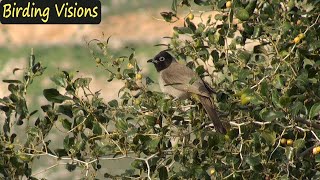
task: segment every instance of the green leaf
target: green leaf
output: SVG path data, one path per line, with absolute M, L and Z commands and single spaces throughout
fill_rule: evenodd
M 137 169 L 142 169 L 144 166 L 144 162 L 141 160 L 134 160 L 131 164 L 131 166 Z
M 211 53 L 211 55 L 213 59 L 213 61 L 218 61 L 219 59 L 219 52 L 217 50 L 213 50 Z
M 246 63 L 250 60 L 251 56 L 251 53 L 247 52 L 248 51 L 238 50 L 237 54 L 239 59 L 243 61 L 242 62 Z
M 255 26 L 254 29 L 254 31 L 252 36 L 253 38 L 257 38 L 260 37 L 260 36 L 262 32 L 262 27 L 258 25 L 259 26 Z
M 268 145 L 272 145 L 270 146 L 274 145 L 274 144 L 276 141 L 276 132 L 272 131 L 273 132 L 267 131 L 265 131 L 261 133 L 261 135 Z
M 265 81 L 264 80 L 261 84 L 260 89 L 261 95 L 266 96 L 264 97 L 269 97 L 269 87 L 267 82 Z
M 205 70 L 203 65 L 201 65 L 197 67 L 196 70 L 197 74 L 200 76 L 201 76 L 207 71 Z
M 68 154 L 66 151 L 66 149 L 55 149 L 54 151 L 58 157 L 67 156 Z
M 21 84 L 23 83 L 19 80 L 1 80 L 5 83 L 10 83 L 17 84 Z
M 295 116 L 302 112 L 307 112 L 307 109 L 302 102 L 298 101 L 297 101 L 295 102 L 294 102 L 290 109 L 291 112 L 293 116 Z
M 259 165 L 261 163 L 261 159 L 259 155 L 255 155 L 257 156 L 250 156 L 246 158 L 246 161 L 249 165 L 253 167 L 254 166 Z
M 239 19 L 239 20 L 244 21 L 248 20 L 250 17 L 250 16 L 246 9 L 242 8 L 240 8 L 237 12 L 235 16 Z
M 192 34 L 193 32 L 191 28 L 187 27 L 176 27 L 172 28 L 175 29 L 173 30 L 180 34 Z
M 200 6 L 205 6 L 210 5 L 210 2 L 212 1 L 208 0 L 194 0 L 194 3 Z
M 63 73 L 59 73 L 57 74 L 56 74 L 52 77 L 50 78 L 52 82 L 53 81 L 57 86 L 63 87 L 66 87 L 65 74 Z
M 66 96 L 61 95 L 57 89 L 53 89 L 53 88 L 51 89 L 44 89 L 43 92 L 44 97 L 49 101 L 55 103 L 61 103 L 65 101 L 66 100 L 71 100 L 71 98 Z
M 297 152 L 304 148 L 305 146 L 305 140 L 303 139 L 298 139 L 294 141 L 293 145 L 294 149 L 295 147 Z
M 115 127 L 120 130 L 124 132 L 129 128 L 128 122 L 122 119 L 118 119 L 116 122 Z
M 72 123 L 67 120 L 68 119 L 63 119 L 62 122 L 62 126 L 67 130 L 71 130 Z
M 215 18 L 215 20 L 219 21 L 223 20 L 224 16 L 221 14 L 216 14 L 214 18 Z
M 89 85 L 92 80 L 92 78 L 79 78 L 75 80 L 74 83 L 75 87 L 89 87 Z
M 116 108 L 120 105 L 118 105 L 118 101 L 116 100 L 112 100 L 108 102 L 109 106 L 115 108 Z
M 303 62 L 303 68 L 306 68 L 306 66 L 311 66 L 312 67 L 315 63 L 315 61 L 308 59 L 304 59 Z
M 293 158 L 293 154 L 294 150 L 293 152 L 293 147 L 287 146 L 285 149 L 285 154 L 288 160 L 292 160 Z
M 147 121 L 146 124 L 153 127 L 156 123 L 157 118 L 153 116 L 146 115 L 145 117 Z
M 73 118 L 72 106 L 70 105 L 60 105 L 57 110 L 58 113 L 61 113 L 71 118 Z
M 166 167 L 165 166 L 161 166 L 158 170 L 159 174 L 159 179 L 162 180 L 167 180 L 168 178 L 168 172 Z
M 171 12 L 162 12 L 160 13 L 164 20 L 168 22 L 171 22 L 172 21 L 172 17 L 176 15 L 175 14 Z
M 160 139 L 159 138 L 156 138 L 152 139 L 152 140 L 148 142 L 148 146 L 150 149 L 151 150 L 156 150 L 160 141 Z
M 149 85 L 154 83 L 154 82 L 151 78 L 147 77 L 146 78 L 146 84 Z
M 257 1 L 258 0 L 250 0 L 248 4 L 245 8 L 250 16 L 252 15 L 256 7 Z
M 72 137 L 66 136 L 64 139 L 63 144 L 64 148 L 68 151 L 74 143 L 74 137 Z
M 93 125 L 93 130 L 92 128 L 93 134 L 98 135 L 102 135 L 102 129 L 99 123 L 95 122 Z
M 172 3 L 171 9 L 175 12 L 177 12 L 177 0 L 173 0 Z
M 316 116 L 319 115 L 320 111 L 320 103 L 315 103 L 311 108 L 309 114 L 309 119 L 311 119 Z
M 74 171 L 76 169 L 77 165 L 78 164 L 71 164 L 67 163 L 66 165 L 66 169 L 70 172 Z
M 277 90 L 273 89 L 272 92 L 272 98 L 271 96 L 273 104 L 277 107 L 280 108 L 282 107 L 279 101 L 280 97 L 279 98 L 279 94 Z
M 272 121 L 278 118 L 279 119 L 283 118 L 284 117 L 285 117 L 284 113 L 279 111 L 279 112 L 274 111 L 270 110 L 269 110 L 264 109 L 260 111 L 260 117 L 265 120 L 270 122 L 271 121 Z
M 281 96 L 279 100 L 279 102 L 282 107 L 288 107 L 291 103 L 291 98 L 287 96 Z

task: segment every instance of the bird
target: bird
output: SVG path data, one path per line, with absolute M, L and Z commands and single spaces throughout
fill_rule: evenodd
M 154 58 L 147 60 L 148 63 L 153 63 L 156 69 L 159 74 L 159 83 L 160 89 L 163 93 L 168 94 L 178 99 L 190 99 L 192 96 L 199 100 L 213 124 L 216 130 L 222 134 L 226 134 L 226 130 L 219 118 L 213 100 L 211 96 L 214 91 L 209 85 L 209 84 L 199 77 L 199 75 L 191 69 L 184 65 L 179 63 L 167 50 L 159 52 Z

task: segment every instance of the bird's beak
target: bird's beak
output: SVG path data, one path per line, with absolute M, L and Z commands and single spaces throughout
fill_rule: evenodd
M 153 59 L 150 59 L 146 62 L 151 63 L 155 62 L 154 61 Z

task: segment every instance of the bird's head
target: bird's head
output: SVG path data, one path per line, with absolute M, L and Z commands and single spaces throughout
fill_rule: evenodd
M 150 59 L 146 62 L 151 63 L 153 63 L 155 66 L 158 72 L 164 69 L 165 69 L 170 66 L 170 64 L 174 61 L 174 57 L 166 51 L 162 51 L 156 55 L 153 59 Z

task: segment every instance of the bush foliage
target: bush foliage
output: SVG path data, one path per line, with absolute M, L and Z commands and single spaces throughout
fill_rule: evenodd
M 227 136 L 215 132 L 200 105 L 189 101 L 174 101 L 161 93 L 150 90 L 155 81 L 147 77 L 141 79 L 141 69 L 135 56 L 134 49 L 128 56 L 114 57 L 108 51 L 108 40 L 93 40 L 87 44 L 97 65 L 107 72 L 108 81 L 121 80 L 126 84 L 119 90 L 119 98 L 106 103 L 100 96 L 101 92 L 92 92 L 90 88 L 91 78 L 76 78 L 73 73 L 63 71 L 50 78 L 57 86 L 43 91 L 43 95 L 49 103 L 41 106 L 42 112 L 35 111 L 30 112 L 27 103 L 28 88 L 37 76 L 41 76 L 45 69 L 41 63 L 37 62 L 33 53 L 21 80 L 2 80 L 8 84 L 9 96 L 0 98 L 0 108 L 6 118 L 1 120 L 3 124 L 0 141 L 0 176 L 15 179 L 21 177 L 36 178 L 31 166 L 35 158 L 46 156 L 64 162 L 69 172 L 82 167 L 83 177 L 91 179 L 95 177 L 98 170 L 106 178 L 130 179 L 134 178 L 155 179 L 211 179 L 316 179 L 320 178 L 320 151 L 316 151 L 320 143 L 320 54 L 320 0 L 277 0 L 273 1 L 257 0 L 235 0 L 228 2 L 224 0 L 173 0 L 171 11 L 160 13 L 169 24 L 184 17 L 184 26 L 175 28 L 169 44 L 164 45 L 180 60 L 184 61 L 202 77 L 208 79 L 216 91 L 215 98 L 221 119 L 228 128 Z M 100 162 L 125 159 L 131 159 L 132 163 L 123 170 L 123 174 L 112 174 Z M 59 127 L 58 136 L 64 138 L 62 147 L 52 150 L 48 135 Z M 201 23 L 193 23 L 194 8 L 207 10 L 199 12 Z M 201 16 L 211 11 L 217 11 L 214 15 L 207 18 Z M 187 8 L 191 11 L 185 17 L 179 11 Z M 26 128 L 27 135 L 17 133 L 21 127 Z M 255 42 L 252 48 L 244 47 L 251 42 Z

